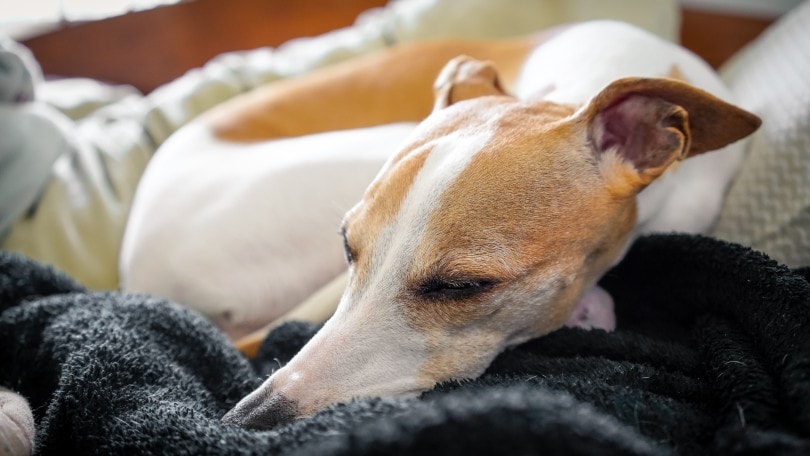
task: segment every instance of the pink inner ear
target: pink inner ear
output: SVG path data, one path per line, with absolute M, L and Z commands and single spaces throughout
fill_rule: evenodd
M 673 152 L 679 149 L 681 140 L 669 127 L 676 126 L 679 121 L 674 106 L 660 99 L 632 94 L 618 100 L 597 114 L 595 121 L 596 127 L 593 132 L 598 154 L 613 150 L 625 160 L 631 163 L 639 170 L 657 167 L 666 163 Z
M 610 106 L 599 114 L 597 119 L 602 129 L 598 144 L 598 151 L 604 152 L 614 147 L 624 147 L 630 135 L 629 128 L 629 121 L 624 111 L 622 100 Z

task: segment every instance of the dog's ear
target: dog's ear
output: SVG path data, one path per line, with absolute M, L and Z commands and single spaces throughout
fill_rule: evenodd
M 597 160 L 632 165 L 636 173 L 634 186 L 638 191 L 664 172 L 670 165 L 682 159 L 719 148 L 743 138 L 756 130 L 762 122 L 757 116 L 721 100 L 713 95 L 677 80 L 658 78 L 624 78 L 611 83 L 593 98 L 581 112 L 587 123 L 588 138 Z
M 459 56 L 449 61 L 441 71 L 434 84 L 434 93 L 435 99 L 434 110 L 441 109 L 459 101 L 487 95 L 505 95 L 496 70 L 491 62 L 477 60 L 468 56 Z

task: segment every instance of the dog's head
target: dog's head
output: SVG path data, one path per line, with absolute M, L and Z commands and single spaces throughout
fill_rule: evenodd
M 504 93 L 492 66 L 462 56 L 449 63 L 436 82 L 436 107 L 396 155 L 390 158 L 362 199 L 345 217 L 342 228 L 350 272 L 349 284 L 333 317 L 286 366 L 226 415 L 225 421 L 262 429 L 294 417 L 308 415 L 332 403 L 357 397 L 414 395 L 442 381 L 479 376 L 502 349 L 562 327 L 579 300 L 623 254 L 636 222 L 636 195 L 663 172 L 686 157 L 722 147 L 753 132 L 760 122 L 756 117 L 684 83 L 665 79 L 623 79 L 612 83 L 582 107 L 542 102 L 522 102 Z

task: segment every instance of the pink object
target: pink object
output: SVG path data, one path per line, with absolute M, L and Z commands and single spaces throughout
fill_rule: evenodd
M 614 309 L 614 303 L 612 297 L 605 290 L 598 286 L 594 286 L 581 298 L 570 319 L 566 322 L 565 326 L 570 327 L 579 327 L 585 329 L 603 329 L 607 331 L 614 331 L 616 324 L 616 319 Z

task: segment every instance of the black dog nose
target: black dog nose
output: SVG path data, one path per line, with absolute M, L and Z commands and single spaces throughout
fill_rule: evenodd
M 298 406 L 296 402 L 288 399 L 280 393 L 273 393 L 269 387 L 267 393 L 261 388 L 243 399 L 232 409 L 225 414 L 221 419 L 223 423 L 235 425 L 248 429 L 257 430 L 269 430 L 277 426 L 293 421 L 297 415 Z

